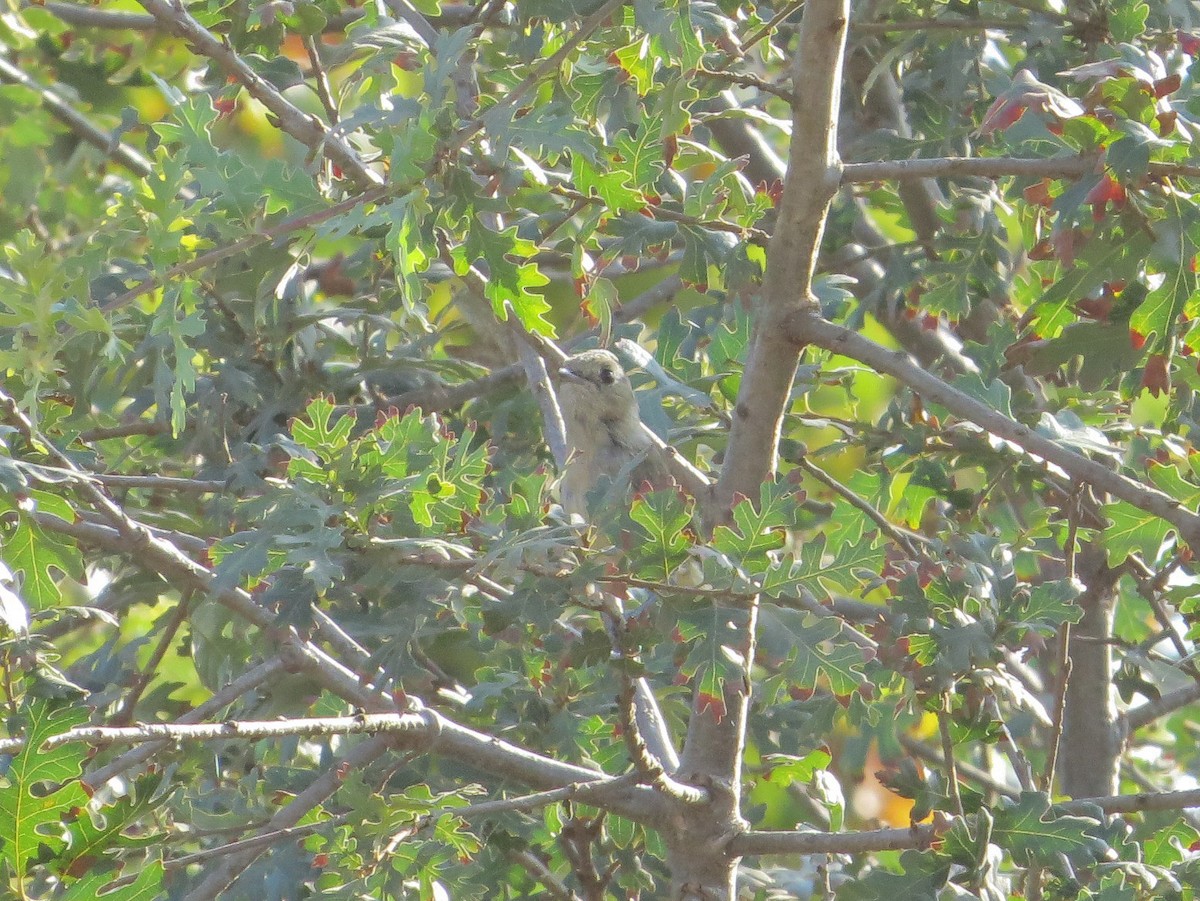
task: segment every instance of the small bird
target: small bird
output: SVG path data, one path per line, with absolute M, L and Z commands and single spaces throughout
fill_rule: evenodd
M 656 486 L 670 485 L 669 471 L 661 449 L 654 444 L 640 420 L 637 400 L 626 374 L 617 357 L 605 349 L 583 351 L 568 358 L 558 372 L 560 382 L 558 397 L 564 422 L 569 455 L 560 487 L 562 508 L 570 516 L 588 520 L 589 496 L 607 495 L 603 484 L 627 479 L 635 488 L 647 481 Z M 636 678 L 634 705 L 636 721 L 649 753 L 671 774 L 679 769 L 679 759 L 664 717 L 646 678 Z M 620 600 L 610 595 L 611 615 L 618 620 L 623 617 Z
M 624 475 L 635 488 L 645 481 L 660 485 L 668 482 L 667 468 L 660 451 L 653 445 L 640 420 L 637 400 L 624 369 L 615 355 L 607 350 L 596 349 L 581 352 L 569 357 L 559 371 L 560 380 L 559 397 L 570 454 L 561 485 L 561 500 L 565 513 L 587 519 L 589 494 L 602 483 Z

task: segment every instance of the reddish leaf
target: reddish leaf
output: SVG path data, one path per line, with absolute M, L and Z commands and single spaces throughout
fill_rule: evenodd
M 699 712 L 711 711 L 717 722 L 723 721 L 727 714 L 727 709 L 725 705 L 724 698 L 719 695 L 701 692 L 698 696 L 699 698 Z
M 1036 261 L 1050 259 L 1054 257 L 1054 252 L 1052 242 L 1046 238 L 1042 238 L 1028 252 L 1029 259 Z
M 1158 80 L 1153 83 L 1153 90 L 1156 98 L 1161 98 L 1175 92 L 1181 85 L 1181 76 L 1178 72 L 1164 78 Z
M 1082 315 L 1098 321 L 1108 321 L 1114 304 L 1114 298 L 1110 296 L 1102 296 L 1098 298 L 1084 298 L 1076 303 L 1076 312 Z
M 1019 120 L 1028 107 L 1026 104 L 1020 103 L 1008 98 L 1002 97 L 994 101 L 987 111 L 979 128 L 978 134 L 985 136 L 997 131 L 1005 130 Z
M 1053 204 L 1053 198 L 1050 193 L 1050 188 L 1051 184 L 1050 180 L 1044 178 L 1039 182 L 1025 188 L 1023 192 L 1023 196 L 1027 203 L 1048 208 Z
M 1127 199 L 1125 187 L 1106 174 L 1097 185 L 1090 190 L 1085 198 L 1085 202 L 1092 204 L 1112 202 L 1117 206 L 1123 206 Z
M 1141 386 L 1149 391 L 1154 397 L 1158 397 L 1161 393 L 1169 393 L 1171 388 L 1168 358 L 1162 354 L 1151 354 L 1147 360 L 1142 377 Z
M 979 130 L 980 135 L 986 135 L 1006 128 L 1019 120 L 1027 109 L 1036 109 L 1045 115 L 1047 127 L 1053 132 L 1061 133 L 1060 121 L 1082 115 L 1085 111 L 1076 101 L 1055 88 L 1040 82 L 1027 70 L 1023 69 L 1015 75 L 1012 88 L 993 103 L 985 115 Z
M 1066 266 L 1072 265 L 1078 252 L 1086 242 L 1082 233 L 1077 229 L 1068 229 L 1054 233 L 1052 237 L 1057 259 Z

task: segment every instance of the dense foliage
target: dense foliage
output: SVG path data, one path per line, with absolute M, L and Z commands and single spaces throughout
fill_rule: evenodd
M 0 13 L 0 574 L 0 881 L 17 898 L 711 898 L 734 869 L 741 897 L 1192 899 L 1199 888 L 1196 773 L 1195 561 L 1200 499 L 1197 248 L 1200 10 L 1183 0 L 858 2 L 843 34 L 836 0 L 756 5 L 696 0 L 489 0 L 475 4 L 302 0 L 78 5 L 45 0 Z M 697 469 L 678 490 L 611 491 L 585 529 L 561 515 L 544 429 L 561 348 L 616 347 L 637 385 L 643 421 Z M 647 724 L 647 684 L 682 766 Z M 831 126 L 843 165 L 822 159 Z

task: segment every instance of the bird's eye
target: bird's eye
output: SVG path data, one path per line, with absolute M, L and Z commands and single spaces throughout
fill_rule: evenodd
M 600 380 L 602 384 L 607 385 L 613 384 L 615 380 L 615 376 L 614 372 L 611 368 L 606 366 L 601 368 L 600 373 Z

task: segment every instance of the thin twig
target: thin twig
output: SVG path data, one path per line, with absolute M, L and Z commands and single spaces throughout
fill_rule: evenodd
M 135 677 L 132 685 L 117 711 L 110 720 L 110 726 L 123 726 L 132 721 L 134 711 L 140 698 L 154 676 L 166 653 L 187 616 L 194 590 L 188 589 L 183 591 L 163 630 L 158 642 L 147 663 Z
M 744 56 L 746 52 L 763 39 L 769 36 L 788 18 L 804 6 L 806 0 L 793 0 L 793 2 L 785 4 L 771 19 L 760 28 L 751 34 L 741 43 L 740 54 Z
M 973 423 L 993 435 L 1011 442 L 1028 453 L 1060 468 L 1077 481 L 1086 482 L 1174 525 L 1184 540 L 1200 548 L 1200 516 L 1164 492 L 1136 481 L 1045 436 L 962 392 L 914 363 L 906 353 L 890 350 L 851 330 L 828 321 L 809 311 L 802 311 L 791 321 L 792 338 L 801 344 L 812 344 L 866 364 L 882 374 L 890 375 L 920 394 L 927 403 L 937 403 L 959 417 Z
M 927 556 L 917 543 L 927 543 L 928 539 L 924 536 L 901 529 L 890 522 L 882 512 L 877 509 L 868 501 L 815 465 L 804 454 L 793 460 L 799 467 L 854 506 L 879 526 L 881 531 L 913 558 L 921 558 Z
M 952 157 L 897 160 L 874 162 L 849 162 L 844 164 L 841 179 L 842 185 L 869 182 L 931 178 L 989 178 L 1020 177 L 1077 178 L 1103 170 L 1103 161 L 1095 155 L 1083 155 L 1048 158 L 978 157 Z M 1200 166 L 1158 162 L 1150 162 L 1147 174 L 1154 178 L 1163 178 L 1178 175 L 1194 176 L 1200 174 Z
M 1164 694 L 1156 700 L 1151 701 L 1127 711 L 1123 716 L 1124 733 L 1128 734 L 1178 710 L 1200 699 L 1200 682 L 1179 688 Z
M 791 91 L 774 83 L 765 80 L 753 74 L 720 70 L 715 70 L 701 67 L 697 71 L 697 75 L 705 76 L 714 80 L 743 87 L 750 87 L 764 93 L 778 97 L 789 104 L 795 103 L 795 98 Z
M 223 493 L 229 488 L 228 483 L 224 481 L 153 475 L 131 475 L 115 473 L 99 473 L 65 470 L 58 467 L 20 463 L 21 468 L 27 469 L 35 475 L 39 472 L 76 479 L 86 479 L 107 487 L 123 489 L 145 489 L 186 493 Z
M 537 881 L 543 885 L 551 896 L 559 901 L 581 901 L 580 897 L 569 890 L 537 856 L 530 851 L 525 850 L 511 853 L 511 857 Z
M 148 437 L 162 434 L 170 431 L 170 424 L 157 420 L 146 421 L 139 420 L 114 426 L 100 427 L 87 430 L 79 434 L 79 440 L 84 443 L 90 443 L 107 440 L 138 436 L 144 436 Z
M 942 701 L 938 716 L 939 729 L 941 737 L 944 762 L 946 768 L 947 790 L 955 813 L 959 816 L 964 816 L 964 809 L 958 783 L 958 771 L 953 751 L 954 745 L 950 730 L 950 719 L 952 708 L 951 700 L 949 692 L 943 692 Z
M 986 771 L 975 766 L 956 760 L 955 764 L 957 771 L 961 776 L 978 784 L 983 788 L 1002 796 L 1016 798 L 1021 793 L 1019 789 L 999 781 Z M 907 751 L 930 762 L 936 766 L 943 767 L 947 765 L 944 752 L 939 752 L 936 747 L 902 733 L 898 737 L 901 744 Z
M 361 771 L 390 748 L 390 736 L 377 736 L 354 745 L 320 775 L 273 815 L 265 832 L 271 833 L 296 826 L 303 817 L 333 796 L 344 782 L 347 774 Z M 266 848 L 255 848 L 226 855 L 206 871 L 204 880 L 185 896 L 185 901 L 209 901 L 220 896 L 233 880 L 250 865 Z
M 1044 791 L 1052 791 L 1065 720 L 1068 689 L 1073 664 L 1070 653 L 1071 643 L 1071 622 L 1064 622 L 1061 627 L 1059 638 L 1058 670 L 1059 674 L 1046 768 L 1043 775 L 1042 786 Z M 1077 540 L 1081 501 L 1079 489 L 1073 491 L 1067 502 L 1068 533 L 1064 550 L 1067 580 L 1072 583 L 1076 580 Z
M 766 246 L 771 238 L 765 231 L 752 227 L 717 219 L 705 219 L 685 214 L 666 207 L 647 207 L 646 213 L 653 218 L 706 229 L 734 234 L 742 239 L 761 246 Z M 550 188 L 550 193 L 578 202 L 584 202 L 595 205 L 602 205 L 606 202 L 601 197 L 586 195 L 565 186 L 555 185 Z
M 752 831 L 732 837 L 725 852 L 739 856 L 777 854 L 857 854 L 884 850 L 925 849 L 939 836 L 934 825 L 915 825 L 911 827 L 846 833 L 783 831 Z M 1054 805 L 1054 810 L 1063 814 L 1086 814 L 1097 807 L 1108 814 L 1136 813 L 1145 811 L 1190 809 L 1200 807 L 1200 790 L 1103 796 L 1075 799 Z
M 997 17 L 981 17 L 957 19 L 916 19 L 900 21 L 851 22 L 851 32 L 857 36 L 912 32 L 964 31 L 973 32 L 992 30 L 1013 31 L 1020 31 L 1028 28 L 1030 23 Z
M 1126 566 L 1133 575 L 1139 595 L 1147 602 L 1160 625 L 1162 632 L 1156 637 L 1155 644 L 1165 636 L 1172 645 L 1179 657 L 1178 666 L 1195 679 L 1200 681 L 1200 672 L 1192 658 L 1192 651 L 1188 648 L 1185 638 L 1179 631 L 1164 604 L 1158 586 L 1165 585 L 1170 572 L 1155 574 L 1137 554 L 1128 556 Z M 1181 562 L 1177 554 L 1168 566 L 1171 570 Z
M 315 117 L 299 109 L 243 60 L 228 41 L 219 38 L 203 26 L 179 3 L 173 3 L 169 0 L 139 0 L 142 6 L 166 28 L 183 38 L 198 52 L 212 60 L 233 77 L 257 100 L 277 118 L 280 128 L 310 149 L 314 153 L 324 152 L 362 190 L 383 185 L 383 179 L 378 172 L 366 165 L 356 151 L 341 137 L 331 132 Z
M 95 126 L 89 119 L 78 112 L 60 95 L 51 89 L 42 85 L 0 55 L 0 81 L 22 86 L 36 93 L 47 110 L 80 138 L 98 149 L 111 159 L 138 176 L 147 177 L 152 173 L 153 167 L 149 160 L 136 150 Z M 0 43 L 0 53 L 7 49 Z
M 183 724 L 196 723 L 219 716 L 224 709 L 246 694 L 256 689 L 284 671 L 284 663 L 279 657 L 275 657 L 249 670 L 212 695 L 208 700 L 180 716 L 176 723 Z M 170 742 L 160 741 L 139 746 L 125 753 L 104 766 L 85 774 L 83 780 L 93 788 L 101 786 L 110 779 L 140 765 L 170 746 Z
M 324 820 L 303 825 L 261 832 L 257 835 L 175 858 L 167 858 L 162 861 L 165 869 L 181 869 L 232 853 L 279 844 L 285 841 L 303 838 L 344 822 L 349 819 L 348 815 L 342 814 Z
M 985 704 L 987 712 L 999 727 L 1002 737 L 1000 745 L 1002 751 L 1008 759 L 1024 791 L 1035 791 L 1036 789 L 1031 765 L 1020 746 L 1016 743 L 1000 711 L 998 702 L 994 694 L 989 694 Z
M 336 103 L 333 97 L 329 79 L 320 56 L 316 41 L 312 35 L 304 35 L 303 40 L 304 46 L 309 59 L 315 85 L 316 92 L 326 112 L 330 127 L 336 127 L 339 122 L 339 114 Z
M 617 698 L 618 715 L 627 752 L 632 763 L 642 782 L 662 790 L 666 790 L 664 763 L 651 752 L 639 726 L 637 680 L 629 675 L 628 667 L 635 664 L 635 658 L 626 646 L 626 623 L 619 614 L 609 617 L 611 634 L 617 658 L 617 676 L 620 686 Z

